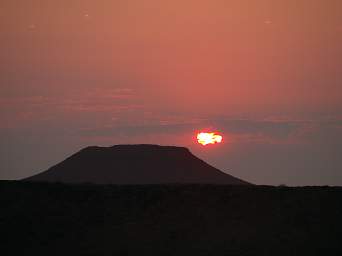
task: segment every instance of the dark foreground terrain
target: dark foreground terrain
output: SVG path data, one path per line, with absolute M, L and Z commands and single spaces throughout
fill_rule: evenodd
M 212 256 L 223 255 L 342 255 L 342 188 L 324 187 L 308 187 L 298 188 L 255 186 L 197 185 L 127 185 L 123 186 L 113 185 L 72 185 L 0 181 L 0 255 L 178 255 L 208 255 Z

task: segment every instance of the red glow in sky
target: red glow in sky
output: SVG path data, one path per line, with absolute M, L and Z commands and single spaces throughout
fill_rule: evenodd
M 155 0 L 95 1 L 87 0 L 29 1 L 1 0 L 0 93 L 0 179 L 22 179 L 54 164 L 68 153 L 89 145 L 108 146 L 118 144 L 157 144 L 187 146 L 207 162 L 225 170 L 232 170 L 231 174 L 257 184 L 320 185 L 342 185 L 340 154 L 341 150 L 342 71 L 342 37 L 341 0 L 291 0 L 225 1 L 181 0 L 165 1 Z M 224 136 L 224 144 L 220 146 L 216 136 Z M 210 134 L 200 135 L 200 141 L 196 136 L 203 131 Z M 217 126 L 224 134 L 214 133 Z M 301 173 L 296 172 L 300 165 Z

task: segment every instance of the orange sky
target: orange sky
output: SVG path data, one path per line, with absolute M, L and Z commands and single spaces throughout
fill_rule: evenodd
M 342 1 L 338 0 L 212 0 L 208 1 L 196 0 L 121 0 L 94 1 L 86 0 L 29 0 L 3 0 L 0 5 L 0 117 L 2 121 L 0 127 L 5 134 L 11 132 L 13 138 L 17 138 L 17 134 L 32 134 L 32 145 L 39 142 L 41 131 L 59 130 L 54 136 L 62 136 L 64 126 L 75 131 L 96 131 L 97 136 L 76 138 L 72 146 L 64 145 L 60 151 L 67 152 L 84 144 L 110 144 L 129 142 L 156 142 L 160 141 L 147 139 L 148 135 L 141 131 L 124 132 L 119 136 L 108 135 L 105 131 L 119 129 L 128 130 L 132 127 L 159 126 L 155 129 L 163 138 L 162 143 L 175 143 L 172 125 L 184 125 L 189 129 L 180 131 L 178 143 L 191 146 L 187 136 L 194 130 L 204 127 L 211 127 L 233 133 L 232 137 L 241 139 L 241 134 L 237 135 L 221 123 L 247 118 L 253 125 L 264 120 L 290 120 L 291 125 L 298 122 L 326 122 L 332 120 L 340 125 L 342 105 L 342 14 Z M 7 160 L 6 167 L 15 171 L 21 168 Z M 4 151 L 17 141 L 9 139 L 2 146 Z M 24 173 L 33 172 L 35 159 L 30 166 Z M 263 131 L 253 130 L 252 136 L 258 136 Z M 332 166 L 334 170 L 341 166 L 339 161 Z M 256 178 L 245 171 L 246 178 Z M 14 159 L 17 154 L 15 150 L 9 157 Z M 279 181 L 275 178 L 268 183 Z M 8 173 L 3 177 L 13 177 Z

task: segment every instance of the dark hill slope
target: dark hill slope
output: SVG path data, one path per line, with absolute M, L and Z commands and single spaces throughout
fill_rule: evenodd
M 89 147 L 84 149 L 46 171 L 37 175 L 28 178 L 29 181 L 43 181 L 73 183 L 82 183 L 87 182 L 101 184 L 155 184 L 178 183 L 193 183 L 222 184 L 247 185 L 248 183 L 227 174 L 209 165 L 195 156 L 186 148 L 180 147 L 149 145 L 118 145 L 111 147 Z
M 342 255 L 342 189 L 326 187 L 291 188 L 251 186 L 194 185 L 142 185 L 138 186 L 98 185 L 75 185 L 29 182 L 0 182 L 0 228 L 2 236 L 0 241 L 1 255 L 129 255 L 169 256 L 174 255 L 180 256 L 247 255 L 251 256 L 268 255 L 273 256 L 304 255 Z

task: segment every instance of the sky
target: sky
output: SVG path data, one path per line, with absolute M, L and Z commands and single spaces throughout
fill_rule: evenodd
M 1 0 L 0 8 L 0 179 L 21 179 L 43 171 L 86 146 L 147 143 L 188 147 L 195 155 L 227 173 L 256 184 L 303 186 L 308 185 L 342 185 L 342 1 L 334 0 L 110 0 Z M 195 136 L 201 130 L 219 131 L 223 136 L 223 143 L 204 147 L 196 143 Z

